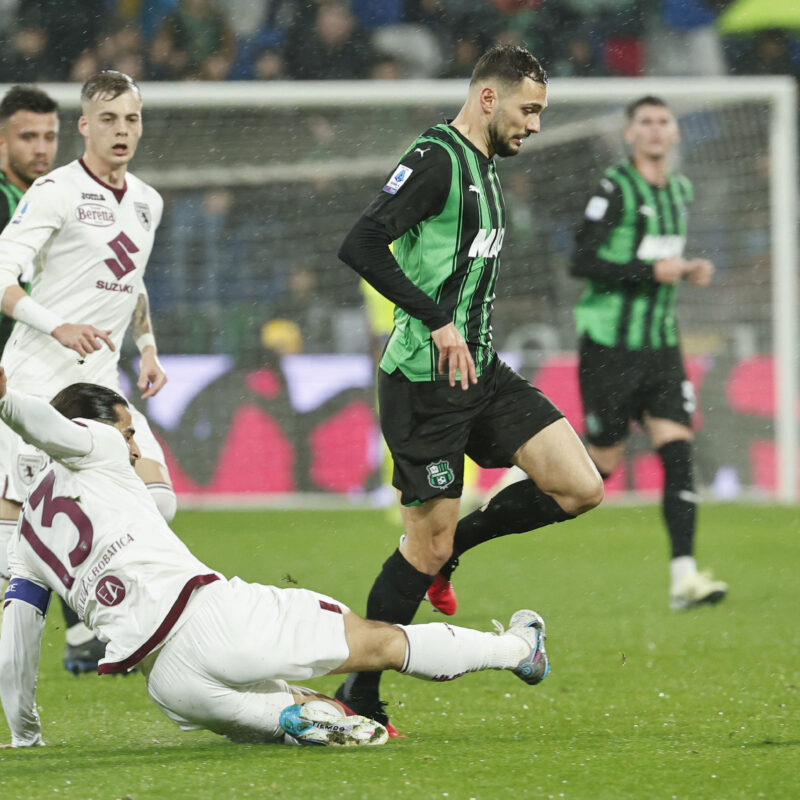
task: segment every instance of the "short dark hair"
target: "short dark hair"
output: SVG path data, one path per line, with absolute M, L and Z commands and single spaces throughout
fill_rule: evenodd
M 665 100 L 655 95 L 646 95 L 635 100 L 628 104 L 626 108 L 626 116 L 629 121 L 633 119 L 638 109 L 644 106 L 657 106 L 671 109 Z
M 52 399 L 50 404 L 64 416 L 70 419 L 83 418 L 114 424 L 119 420 L 116 406 L 121 405 L 127 408 L 128 404 L 126 399 L 116 392 L 105 387 L 89 383 L 75 383 L 63 389 Z
M 41 89 L 33 86 L 15 85 L 7 91 L 0 103 L 0 124 L 4 124 L 10 117 L 19 111 L 27 111 L 40 114 L 57 113 L 59 108 L 57 102 Z
M 91 100 L 98 95 L 112 100 L 124 93 L 130 91 L 140 95 L 140 89 L 134 80 L 126 74 L 116 70 L 103 70 L 91 76 L 84 84 L 81 91 L 81 100 L 85 102 Z
M 472 73 L 471 85 L 488 77 L 496 77 L 506 84 L 513 85 L 528 77 L 534 81 L 546 85 L 548 81 L 548 76 L 538 59 L 525 48 L 515 45 L 497 45 L 485 52 L 477 62 Z

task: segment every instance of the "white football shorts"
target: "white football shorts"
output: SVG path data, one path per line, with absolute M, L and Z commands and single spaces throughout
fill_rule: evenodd
M 0 497 L 19 503 L 23 502 L 39 472 L 49 461 L 49 457 L 26 442 L 8 426 L 0 423 Z M 151 459 L 165 466 L 165 459 L 163 451 L 151 430 L 146 417 L 129 402 L 128 408 L 131 414 L 135 435 L 135 440 L 140 450 L 142 458 Z
M 215 582 L 197 591 L 184 613 L 190 616 L 162 646 L 152 666 L 143 665 L 149 694 L 163 713 L 184 730 L 208 729 L 237 741 L 282 741 L 284 734 L 278 722 L 281 710 L 295 701 L 286 681 L 300 681 L 326 674 L 342 664 L 349 656 L 344 627 L 344 614 L 350 609 L 332 598 L 306 589 L 282 589 L 236 579 Z

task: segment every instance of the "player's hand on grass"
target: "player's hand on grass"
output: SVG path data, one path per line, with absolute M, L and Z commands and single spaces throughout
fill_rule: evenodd
M 151 346 L 145 348 L 142 354 L 139 367 L 139 377 L 137 383 L 138 388 L 142 392 L 141 399 L 146 399 L 155 395 L 160 391 L 167 381 L 167 376 L 162 366 L 159 361 L 154 348 Z
M 455 388 L 456 382 L 456 374 L 460 371 L 460 383 L 462 390 L 467 390 L 470 384 L 477 384 L 477 376 L 474 362 L 466 342 L 452 322 L 432 332 L 431 336 L 439 352 L 437 371 L 441 373 L 447 372 L 450 386 Z
M 64 347 L 75 350 L 80 356 L 84 357 L 103 348 L 103 342 L 112 351 L 117 350 L 110 336 L 111 331 L 99 329 L 92 325 L 64 323 L 53 330 L 51 334 Z
M 682 258 L 676 257 L 672 258 L 660 259 L 654 262 L 653 267 L 653 276 L 656 281 L 660 283 L 671 284 L 676 284 L 686 275 L 690 268 L 690 263 Z
M 689 261 L 690 270 L 687 274 L 687 278 L 690 283 L 699 287 L 705 287 L 709 285 L 712 279 L 715 269 L 713 264 L 709 259 L 695 258 Z

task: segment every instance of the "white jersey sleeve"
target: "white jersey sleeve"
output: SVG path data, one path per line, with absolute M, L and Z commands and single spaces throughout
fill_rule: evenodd
M 0 699 L 12 736 L 12 747 L 42 745 L 41 726 L 35 699 L 42 637 L 50 592 L 37 584 L 23 579 L 13 579 L 6 594 L 0 637 Z
M 32 185 L 23 197 L 18 205 L 15 213 L 8 225 L 8 234 L 0 237 L 0 297 L 9 286 L 18 286 L 18 279 L 24 272 L 29 271 L 38 254 L 45 249 L 49 240 L 63 225 L 66 213 L 66 199 L 60 187 L 53 180 L 41 179 Z
M 18 393 L 11 389 L 7 389 L 6 394 L 0 401 L 0 418 L 25 440 L 57 460 L 84 457 L 91 451 L 93 444 L 92 436 L 86 425 L 66 418 L 48 403 L 39 398 Z

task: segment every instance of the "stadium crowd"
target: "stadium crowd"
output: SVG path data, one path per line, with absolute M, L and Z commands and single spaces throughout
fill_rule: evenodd
M 800 74 L 800 39 L 796 32 L 768 28 L 746 35 L 721 35 L 717 18 L 733 0 L 408 0 L 35 0 L 0 0 L 0 35 L 5 45 L 0 67 L 0 82 L 83 81 L 100 68 L 115 68 L 141 80 L 360 79 L 379 78 L 468 77 L 479 53 L 496 42 L 520 43 L 538 54 L 554 76 L 773 74 Z

